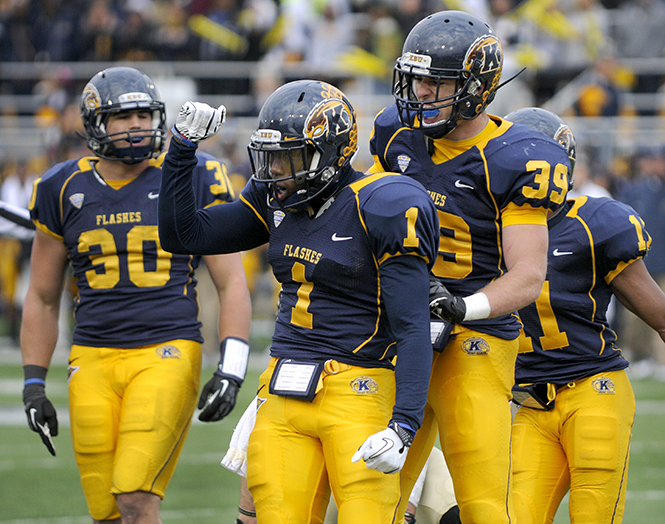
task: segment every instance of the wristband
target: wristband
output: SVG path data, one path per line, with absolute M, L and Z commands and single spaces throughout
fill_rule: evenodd
M 219 375 L 232 377 L 242 384 L 246 374 L 247 367 L 250 348 L 248 343 L 243 339 L 235 337 L 226 337 L 220 344 L 220 351 L 221 355 L 217 373 Z
M 415 432 L 408 424 L 394 421 L 393 421 L 388 424 L 389 428 L 393 429 L 403 443 L 406 447 L 410 447 L 413 441 L 415 436 Z
M 488 318 L 491 312 L 491 308 L 487 297 L 483 292 L 479 292 L 463 298 L 466 306 L 466 312 L 463 321 L 479 320 Z
M 23 365 L 24 375 L 24 386 L 31 384 L 38 384 L 45 385 L 45 381 L 48 370 L 46 367 L 35 365 Z
M 239 513 L 242 515 L 250 517 L 256 517 L 257 515 L 255 511 L 250 511 L 245 509 L 240 506 L 238 508 Z
M 174 124 L 171 130 L 171 132 L 174 138 L 180 143 L 186 146 L 191 147 L 197 148 L 198 146 L 197 144 L 191 141 L 183 135 L 177 129 Z

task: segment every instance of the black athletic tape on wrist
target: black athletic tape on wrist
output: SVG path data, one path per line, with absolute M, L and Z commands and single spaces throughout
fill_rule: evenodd
M 249 511 L 239 506 L 238 509 L 239 513 L 246 516 L 251 517 L 255 517 L 257 516 L 256 512 L 252 511 Z
M 45 381 L 48 370 L 46 367 L 35 365 L 23 365 L 24 375 L 24 386 L 32 384 L 38 384 L 45 385 Z

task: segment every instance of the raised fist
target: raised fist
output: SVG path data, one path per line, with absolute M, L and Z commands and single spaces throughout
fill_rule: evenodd
M 205 103 L 189 101 L 182 105 L 178 113 L 172 132 L 175 138 L 188 145 L 194 145 L 213 136 L 218 132 L 225 120 L 226 114 L 226 109 L 223 104 L 218 108 L 214 108 Z

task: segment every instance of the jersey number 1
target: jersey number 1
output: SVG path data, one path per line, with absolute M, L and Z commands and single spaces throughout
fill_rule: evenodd
M 311 302 L 310 297 L 314 284 L 306 279 L 306 266 L 299 262 L 293 264 L 291 274 L 293 281 L 300 283 L 297 292 L 297 301 L 291 312 L 291 323 L 295 325 L 309 329 L 313 329 L 313 315 L 308 310 Z M 418 208 L 412 207 L 405 212 L 405 216 L 407 220 L 407 235 L 403 240 L 403 248 L 417 248 L 419 245 L 419 239 L 416 233 L 416 223 L 418 216 Z

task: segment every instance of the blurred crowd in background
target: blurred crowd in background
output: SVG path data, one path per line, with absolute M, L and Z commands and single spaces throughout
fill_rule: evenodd
M 165 98 L 176 98 L 175 112 L 186 96 L 227 103 L 231 129 L 235 119 L 255 117 L 265 97 L 283 82 L 305 75 L 332 82 L 346 91 L 370 127 L 376 108 L 356 101 L 355 94 L 390 101 L 392 69 L 407 32 L 427 14 L 444 9 L 467 10 L 490 23 L 504 45 L 503 82 L 523 71 L 500 92 L 488 111 L 501 116 L 519 107 L 537 105 L 549 108 L 568 120 L 577 136 L 576 194 L 613 196 L 632 205 L 644 219 L 654 242 L 645 264 L 661 285 L 665 284 L 665 127 L 661 122 L 665 96 L 665 0 L 0 0 L 0 199 L 27 208 L 33 181 L 56 162 L 89 154 L 84 141 L 75 132 L 82 131 L 78 96 L 90 75 L 75 74 L 76 63 L 129 63 L 142 70 L 141 64 L 204 63 L 209 72 L 239 64 L 238 75 L 198 74 L 183 78 L 186 88 L 158 81 L 154 71 L 147 69 Z M 16 343 L 31 239 L 0 238 L 0 335 Z M 219 138 L 210 151 L 226 161 L 237 192 L 250 176 L 245 148 L 249 135 L 242 129 Z M 271 307 L 274 293 L 260 253 L 247 255 L 246 266 L 252 291 L 263 290 Z M 6 137 L 27 126 L 38 130 L 40 139 L 25 154 L 8 145 Z M 589 139 L 584 140 L 592 120 L 605 116 Z M 172 106 L 167 104 L 168 119 L 176 117 Z M 615 324 L 628 323 L 617 313 Z M 648 129 L 638 129 L 642 122 L 649 122 Z

